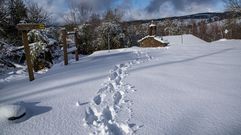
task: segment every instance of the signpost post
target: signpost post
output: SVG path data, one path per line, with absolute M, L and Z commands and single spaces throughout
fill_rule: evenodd
M 30 50 L 27 34 L 28 31 L 34 29 L 44 29 L 45 27 L 45 25 L 43 24 L 29 23 L 25 23 L 27 24 L 18 24 L 17 27 L 18 30 L 22 31 L 22 37 L 24 48 L 26 59 L 28 69 L 29 79 L 31 81 L 35 80 L 34 79 L 33 66 L 31 60 Z
M 75 57 L 76 61 L 79 61 L 78 49 L 79 47 L 78 48 L 79 43 L 78 45 L 78 38 L 77 40 L 78 36 L 78 29 L 76 28 L 74 28 L 74 34 L 75 38 L 74 36 L 75 40 L 76 48 L 75 53 Z
M 62 34 L 63 45 L 64 59 L 64 65 L 68 65 L 68 61 L 67 48 L 67 42 L 66 38 L 67 36 L 67 32 L 65 28 L 64 28 L 61 30 Z

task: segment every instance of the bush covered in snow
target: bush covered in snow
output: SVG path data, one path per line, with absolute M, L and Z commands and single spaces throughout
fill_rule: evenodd
M 53 58 L 57 58 L 61 55 L 59 54 L 60 50 L 60 47 L 59 49 L 58 43 L 56 39 L 59 36 L 56 36 L 57 34 L 57 32 L 55 29 L 51 28 L 50 29 L 40 30 L 31 30 L 28 34 L 28 39 L 31 44 L 30 43 L 31 48 L 31 52 L 32 60 L 34 66 L 34 70 L 37 71 L 46 67 L 49 68 L 50 68 L 53 63 Z M 54 34 L 55 34 L 56 34 L 55 37 Z
M 12 45 L 8 44 L 3 41 L 0 41 L 0 58 L 5 58 L 12 55 L 12 51 L 15 47 Z
M 125 35 L 121 26 L 118 22 L 112 21 L 108 21 L 110 22 L 104 22 L 99 26 L 96 28 L 95 32 L 98 33 L 98 36 L 95 42 L 98 49 L 108 49 L 108 41 L 110 45 L 111 50 L 112 49 L 114 49 L 118 48 L 123 47 Z
M 84 24 L 79 26 L 78 29 L 79 40 L 78 41 L 79 44 L 77 46 L 81 54 L 89 54 L 97 50 L 109 49 L 108 48 L 108 41 L 110 45 L 110 49 L 115 49 L 124 47 L 125 41 L 124 41 L 126 37 L 123 31 L 123 29 L 120 22 L 115 21 L 104 21 L 97 25 L 94 24 L 96 23 Z
M 15 47 L 12 45 L 10 45 L 2 41 L 0 41 L 0 74 L 2 74 L 9 70 L 13 70 L 11 69 L 15 68 L 14 64 L 11 63 L 13 62 L 11 62 L 15 55 L 15 53 L 11 51 L 14 50 Z

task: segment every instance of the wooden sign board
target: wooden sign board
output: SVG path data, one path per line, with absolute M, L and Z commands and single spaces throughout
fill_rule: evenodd
M 40 23 L 28 23 L 24 24 L 18 24 L 17 27 L 18 30 L 26 30 L 39 29 L 44 29 L 45 27 L 45 25 Z

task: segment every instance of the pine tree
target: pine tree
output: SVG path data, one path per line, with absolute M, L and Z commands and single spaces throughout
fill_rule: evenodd
M 20 21 L 27 18 L 27 8 L 25 6 L 24 2 L 21 0 L 10 0 L 9 3 L 9 10 L 10 18 L 9 22 L 10 24 L 16 26 L 19 22 L 20 24 Z
M 93 52 L 93 43 L 92 45 L 93 38 L 93 34 L 94 32 L 92 28 L 90 27 L 93 27 L 89 24 L 84 24 L 80 27 L 79 28 L 80 42 L 80 46 L 78 48 L 80 49 L 80 53 L 85 54 L 89 54 Z
M 241 0 L 226 0 L 226 9 L 229 11 L 237 12 L 241 12 Z
M 6 32 L 5 31 L 6 25 L 8 25 L 7 18 L 7 9 L 5 5 L 6 5 L 6 1 L 5 0 L 1 0 L 0 3 L 0 36 L 1 38 L 6 36 Z
M 11 41 L 18 42 L 15 44 L 21 44 L 21 36 L 19 35 L 16 36 L 16 33 L 18 33 L 18 29 L 17 31 L 16 26 L 22 20 L 26 19 L 27 17 L 27 10 L 23 1 L 21 0 L 9 0 L 7 4 L 7 13 L 9 16 L 9 18 L 7 18 L 8 25 L 6 25 L 5 30 L 6 28 L 7 38 Z

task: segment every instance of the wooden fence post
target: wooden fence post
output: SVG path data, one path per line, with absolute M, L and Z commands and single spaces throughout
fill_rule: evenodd
M 45 25 L 40 23 L 23 23 L 19 24 L 16 26 L 18 30 L 22 31 L 22 37 L 24 48 L 26 59 L 28 70 L 29 76 L 29 80 L 32 81 L 34 80 L 33 66 L 32 64 L 30 52 L 30 49 L 28 40 L 27 31 L 34 29 L 44 29 L 45 27 Z
M 77 40 L 78 36 L 78 32 L 77 28 L 74 28 L 74 32 L 75 34 L 74 35 L 76 48 L 75 53 L 75 58 L 77 62 L 79 59 L 79 55 L 78 50 L 79 52 L 78 47 L 78 38 Z
M 67 36 L 67 32 L 65 28 L 64 28 L 61 30 L 62 34 L 63 47 L 64 59 L 64 65 L 68 65 L 68 60 L 67 47 L 67 43 L 66 38 Z
M 30 49 L 27 35 L 27 31 L 25 30 L 23 30 L 22 33 L 22 38 L 24 46 L 24 48 L 26 59 L 27 65 L 29 76 L 29 80 L 32 81 L 34 80 L 34 76 L 32 63 L 31 60 Z

